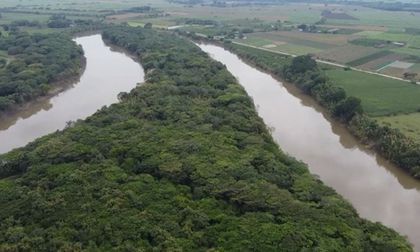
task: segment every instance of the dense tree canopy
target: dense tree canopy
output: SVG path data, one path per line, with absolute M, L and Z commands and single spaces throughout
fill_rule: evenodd
M 63 131 L 46 136 L 21 149 L 0 156 L 0 250 L 22 250 L 29 249 L 51 251 L 63 250 L 118 251 L 320 251 L 411 251 L 407 242 L 395 232 L 379 224 L 361 219 L 350 205 L 332 190 L 310 174 L 305 166 L 280 151 L 256 111 L 250 98 L 223 65 L 212 60 L 195 45 L 172 34 L 147 29 L 119 26 L 106 29 L 102 36 L 109 42 L 125 48 L 140 59 L 147 73 L 147 83 L 129 93 L 120 95 L 121 102 L 102 109 L 84 121 L 80 121 Z
M 83 53 L 82 49 L 73 42 L 70 37 L 59 34 L 50 34 L 48 35 L 42 34 L 13 33 L 8 36 L 0 37 L 0 50 L 4 50 L 8 52 L 10 60 L 9 64 L 0 64 L 0 111 L 6 110 L 12 105 L 21 103 L 30 99 L 44 94 L 50 90 L 52 83 L 67 77 L 78 74 L 81 68 Z

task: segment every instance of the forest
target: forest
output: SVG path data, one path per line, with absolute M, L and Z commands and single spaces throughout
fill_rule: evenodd
M 147 82 L 128 93 L 120 93 L 120 103 L 103 108 L 89 118 L 73 123 L 65 129 L 43 137 L 21 148 L 0 157 L 0 251 L 23 251 L 31 249 L 39 251 L 111 251 L 136 251 L 139 247 L 146 251 L 359 251 L 412 251 L 404 237 L 380 224 L 362 219 L 348 202 L 309 173 L 306 166 L 280 151 L 257 112 L 250 98 L 223 65 L 212 60 L 194 44 L 172 33 L 124 26 L 110 26 L 103 31 L 103 37 L 107 42 L 124 48 L 139 58 L 147 74 Z M 347 120 L 358 111 L 357 101 L 347 98 L 338 102 L 337 116 Z M 293 61 L 287 71 L 298 71 L 311 77 L 317 66 L 305 57 Z M 323 82 L 319 75 L 315 82 Z
M 73 42 L 70 37 L 63 34 L 39 34 L 41 33 L 30 34 L 23 32 L 12 32 L 5 36 L 0 36 L 0 50 L 6 51 L 8 56 L 8 62 L 2 62 L 5 64 L 0 64 L 0 112 L 8 109 L 14 106 L 46 94 L 54 87 L 54 84 L 67 78 L 77 76 L 81 72 L 84 58 L 82 49 Z
M 328 79 L 322 69 L 318 66 L 317 62 L 309 56 L 299 56 L 292 59 L 285 56 L 279 56 L 272 53 L 246 49 L 240 46 L 230 43 L 225 43 L 225 46 L 236 53 L 241 57 L 247 60 L 289 82 L 294 84 L 307 94 L 313 97 L 330 112 L 331 115 L 345 123 L 353 134 L 365 143 L 378 151 L 382 155 L 396 164 L 415 178 L 420 178 L 420 147 L 418 143 L 403 134 L 397 129 L 392 128 L 388 126 L 383 126 L 363 113 L 363 109 L 360 99 L 347 95 L 344 89 L 333 84 Z

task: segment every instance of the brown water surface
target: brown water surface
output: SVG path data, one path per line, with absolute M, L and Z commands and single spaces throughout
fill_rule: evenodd
M 308 164 L 310 171 L 320 177 L 322 181 L 333 188 L 351 202 L 361 216 L 373 221 L 378 221 L 406 235 L 415 246 L 420 251 L 420 223 L 418 219 L 420 214 L 420 182 L 415 180 L 382 158 L 358 143 L 341 124 L 332 121 L 324 114 L 322 109 L 309 97 L 302 94 L 297 90 L 289 85 L 284 85 L 270 75 L 259 70 L 245 63 L 232 53 L 217 46 L 200 44 L 201 49 L 206 52 L 213 58 L 225 64 L 230 72 L 234 75 L 253 99 L 259 114 L 268 126 L 273 129 L 272 135 L 284 151 Z
M 39 137 L 65 127 L 67 122 L 85 118 L 104 106 L 114 103 L 118 101 L 117 95 L 121 92 L 127 92 L 134 88 L 136 84 L 144 81 L 144 73 L 142 67 L 127 55 L 116 51 L 105 45 L 100 35 L 92 35 L 74 39 L 79 44 L 83 47 L 87 61 L 85 70 L 79 81 L 62 92 L 50 98 L 42 99 L 32 102 L 19 111 L 11 114 L 0 119 L 0 153 L 4 153 L 14 148 L 23 146 Z

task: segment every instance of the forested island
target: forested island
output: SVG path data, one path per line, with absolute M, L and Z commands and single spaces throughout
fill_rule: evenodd
M 12 107 L 46 94 L 59 82 L 80 74 L 83 66 L 83 50 L 68 36 L 60 33 L 52 34 L 41 34 L 39 33 L 31 34 L 24 32 L 13 32 L 5 36 L 0 36 L 0 51 L 6 51 L 8 59 L 3 59 L 0 63 L 0 112 L 6 111 Z
M 352 206 L 334 191 L 310 174 L 306 166 L 280 151 L 263 122 L 258 116 L 251 99 L 223 65 L 212 60 L 194 44 L 171 33 L 124 26 L 117 26 L 104 29 L 103 38 L 110 43 L 126 49 L 139 59 L 147 73 L 147 83 L 119 96 L 121 102 L 100 110 L 84 121 L 78 121 L 64 130 L 45 136 L 24 147 L 0 156 L 0 250 L 74 251 L 79 250 L 118 250 L 133 251 L 139 248 L 146 250 L 195 251 L 293 251 L 302 250 L 355 251 L 411 251 L 411 247 L 403 237 L 378 223 L 374 223 L 360 218 Z M 339 115 L 347 118 L 346 105 Z

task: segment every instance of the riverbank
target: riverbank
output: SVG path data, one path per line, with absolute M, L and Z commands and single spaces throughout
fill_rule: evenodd
M 0 153 L 4 153 L 18 147 L 22 147 L 37 138 L 55 131 L 65 128 L 68 122 L 86 118 L 105 106 L 118 102 L 118 94 L 122 92 L 128 92 L 138 84 L 144 81 L 141 65 L 134 61 L 132 58 L 105 45 L 99 34 L 82 37 L 78 37 L 74 40 L 85 50 L 86 63 L 80 78 L 64 81 L 55 95 L 45 96 L 32 102 L 17 112 L 7 117 L 3 117 L 0 123 Z
M 378 221 L 397 230 L 401 233 L 408 236 L 410 240 L 416 247 L 420 247 L 417 237 L 420 232 L 420 225 L 415 221 L 420 210 L 420 183 L 401 169 L 382 158 L 374 151 L 361 144 L 348 130 L 346 126 L 329 117 L 328 112 L 323 108 L 311 97 L 305 94 L 293 84 L 285 85 L 273 76 L 246 63 L 237 56 L 221 47 L 207 44 L 198 45 L 213 58 L 226 65 L 228 69 L 237 79 L 251 97 L 260 115 L 269 128 L 271 134 L 282 150 L 307 164 L 310 172 L 326 184 L 335 189 L 338 193 L 351 202 L 361 216 L 372 221 Z
M 380 126 L 378 123 L 362 113 L 355 113 L 346 118 L 338 119 L 345 124 L 350 132 L 360 140 L 365 145 L 375 150 L 380 154 L 404 170 L 412 176 L 418 179 L 420 178 L 420 146 L 397 130 L 384 126 Z M 218 43 L 237 54 L 243 59 L 250 62 L 266 71 L 268 71 L 272 74 L 283 80 L 285 79 L 283 67 L 291 61 L 285 58 L 284 62 L 280 64 L 276 63 L 276 68 L 273 67 L 274 59 L 270 60 L 258 60 L 260 56 L 251 52 L 244 50 L 238 50 L 235 45 Z M 338 103 L 332 104 L 328 97 L 337 95 L 338 90 L 334 87 L 329 87 L 322 89 L 311 91 L 312 86 L 310 88 L 300 85 L 296 85 L 304 92 L 310 95 L 328 110 L 330 115 L 333 115 L 335 107 Z M 289 79 L 289 83 L 296 83 L 295 80 Z M 342 97 L 343 101 L 347 97 L 344 92 Z M 306 73 L 300 73 L 302 76 Z
M 37 107 L 37 104 L 41 104 L 46 102 L 53 97 L 73 87 L 80 79 L 84 72 L 86 68 L 86 58 L 84 54 L 80 60 L 80 68 L 76 69 L 69 73 L 65 75 L 59 77 L 59 80 L 54 81 L 50 83 L 51 89 L 47 91 L 47 93 L 40 96 L 34 98 L 21 104 L 15 104 L 11 106 L 5 111 L 0 111 L 0 119 L 2 122 L 0 126 L 0 130 L 4 130 L 15 123 L 28 109 L 32 109 L 34 106 Z
M 1 88 L 0 93 L 0 111 L 7 113 L 18 110 L 20 106 L 30 101 L 35 101 L 38 97 L 49 96 L 58 92 L 67 84 L 68 80 L 72 81 L 83 72 L 84 62 L 83 50 L 68 36 L 59 33 L 53 34 L 30 34 L 23 32 L 18 32 L 6 37 L 1 37 L 1 45 L 2 49 L 7 49 L 9 55 L 13 55 L 14 59 L 6 66 L 1 69 L 1 73 L 2 77 L 0 81 Z

